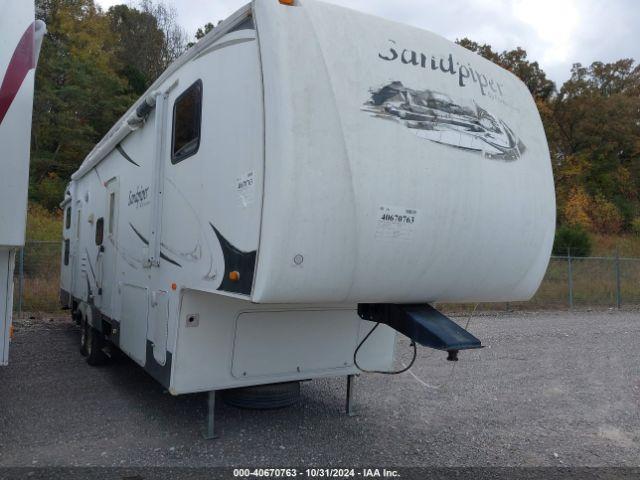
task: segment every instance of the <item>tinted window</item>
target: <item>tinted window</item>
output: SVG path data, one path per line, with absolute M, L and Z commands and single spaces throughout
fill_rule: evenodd
M 202 99 L 202 82 L 199 80 L 177 98 L 174 105 L 173 120 L 172 153 L 172 163 L 176 164 L 195 154 L 198 150 L 200 142 Z
M 71 207 L 69 207 L 66 209 L 65 220 L 65 229 L 69 229 L 71 225 Z
M 69 265 L 70 245 L 70 241 L 71 240 L 67 239 L 65 240 L 64 241 L 64 266 Z
M 96 222 L 95 242 L 98 246 L 102 245 L 103 241 L 104 233 L 104 218 L 100 217 Z

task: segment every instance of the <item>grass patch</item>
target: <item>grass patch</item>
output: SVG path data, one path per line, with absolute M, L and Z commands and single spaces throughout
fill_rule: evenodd
M 41 241 L 33 242 L 27 241 L 24 250 L 22 311 L 31 311 L 54 312 L 60 309 L 59 299 L 60 279 L 61 245 L 60 241 L 46 242 Z M 19 307 L 19 260 L 17 260 L 14 276 L 14 310 Z
M 24 293 L 22 301 L 22 311 L 38 311 L 50 313 L 56 312 L 61 310 L 59 298 L 59 284 L 57 279 L 52 279 L 45 277 L 30 277 L 26 276 L 24 280 L 23 289 L 24 287 Z M 14 309 L 18 310 L 18 286 L 16 281 L 14 292 Z
M 592 256 L 615 256 L 616 250 L 619 250 L 621 256 L 628 257 L 640 258 L 640 235 L 635 234 L 613 235 L 608 235 L 594 234 L 593 237 Z
M 617 307 L 617 273 L 615 259 L 574 258 L 571 265 L 573 284 L 573 304 L 575 308 L 594 307 Z M 539 289 L 532 299 L 527 302 L 503 303 L 485 303 L 479 305 L 477 311 L 533 310 L 568 309 L 570 305 L 569 294 L 569 265 L 567 259 L 561 258 L 555 258 L 550 261 L 547 271 Z M 640 305 L 640 259 L 638 260 L 620 260 L 620 293 L 622 306 Z M 451 312 L 471 312 L 475 305 L 449 304 L 440 304 L 439 307 Z
M 61 233 L 62 229 L 62 211 L 51 212 L 40 205 L 36 203 L 30 202 L 28 206 L 26 235 L 27 241 L 59 241 L 62 237 Z

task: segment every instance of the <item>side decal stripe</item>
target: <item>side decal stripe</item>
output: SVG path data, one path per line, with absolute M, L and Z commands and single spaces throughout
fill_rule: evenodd
M 130 223 L 129 224 L 130 226 L 135 233 L 139 238 L 145 245 L 149 245 L 149 241 Z M 168 257 L 163 253 L 161 251 L 160 256 L 160 258 L 172 264 L 181 268 L 183 266 L 174 260 Z
M 149 243 L 147 239 L 132 225 L 134 224 L 129 223 L 130 226 L 135 233 L 145 245 L 149 245 Z
M 247 295 L 251 295 L 257 252 L 258 251 L 245 252 L 241 251 L 227 240 L 216 228 L 212 223 L 209 223 L 215 234 L 220 244 L 223 253 L 225 273 L 218 290 Z M 236 270 L 240 275 L 239 281 L 232 281 L 229 274 Z
M 133 160 L 126 152 L 121 145 L 122 144 L 118 144 L 116 147 L 116 148 L 118 151 L 126 160 L 134 165 L 139 167 L 140 165 Z
M 26 30 L 22 36 L 16 48 L 10 61 L 0 89 L 0 124 L 2 123 L 22 84 L 28 72 L 35 67 L 34 50 L 35 21 Z

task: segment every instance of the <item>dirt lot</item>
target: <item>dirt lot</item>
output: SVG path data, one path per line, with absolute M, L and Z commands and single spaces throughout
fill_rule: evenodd
M 421 349 L 412 372 L 392 377 L 365 374 L 358 380 L 358 417 L 344 416 L 345 383 L 342 378 L 304 383 L 301 403 L 291 408 L 270 412 L 242 411 L 217 402 L 218 440 L 204 441 L 199 434 L 205 419 L 206 398 L 202 395 L 172 397 L 140 368 L 125 358 L 118 358 L 106 367 L 90 368 L 77 351 L 78 332 L 67 318 L 41 318 L 17 322 L 9 367 L 0 369 L 0 466 L 185 466 L 356 466 L 371 465 L 416 466 L 640 466 L 640 311 L 520 314 L 474 318 L 469 329 L 485 343 L 486 349 L 463 353 L 454 369 L 443 353 Z M 397 351 L 409 353 L 404 340 Z

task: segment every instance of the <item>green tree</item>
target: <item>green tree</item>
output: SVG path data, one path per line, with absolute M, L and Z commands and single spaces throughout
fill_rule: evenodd
M 633 220 L 640 215 L 640 207 L 638 193 L 640 189 L 640 96 L 640 69 L 629 58 L 608 64 L 594 62 L 589 68 L 578 64 L 574 65 L 571 77 L 562 87 L 558 95 L 549 100 L 543 116 L 553 158 L 556 179 L 567 180 L 567 173 L 575 172 L 576 159 L 580 159 L 581 167 L 578 175 L 572 175 L 570 189 L 580 184 L 599 208 L 591 209 L 592 224 L 596 230 L 614 233 L 622 228 L 627 231 L 631 229 Z M 558 182 L 559 201 L 563 199 L 562 190 L 569 185 Z
M 145 92 L 154 80 L 161 74 L 165 67 L 161 50 L 163 42 L 163 33 L 158 27 L 156 19 L 150 14 L 125 5 L 116 5 L 108 10 L 107 14 L 110 24 L 111 31 L 115 34 L 117 39 L 115 52 L 121 66 L 120 74 L 126 77 L 132 90 L 139 95 Z
M 126 77 L 132 89 L 136 94 L 141 95 L 186 48 L 186 35 L 181 27 L 177 24 L 175 10 L 160 3 L 154 3 L 149 0 L 142 0 L 137 8 L 132 6 L 118 5 L 111 7 L 107 13 L 112 31 L 116 36 L 116 55 L 122 67 L 120 74 Z
M 568 255 L 584 257 L 590 255 L 592 247 L 591 239 L 588 233 L 580 226 L 563 226 L 557 229 L 553 249 L 553 254 L 558 255 Z
M 31 198 L 41 202 L 51 209 L 54 197 L 59 202 L 63 195 L 64 184 L 86 155 L 133 100 L 126 82 L 117 74 L 121 67 L 114 53 L 115 39 L 111 32 L 107 19 L 91 0 L 37 0 L 37 15 L 47 23 L 48 33 L 44 40 L 36 77 L 36 91 L 34 101 L 34 118 L 32 131 Z
M 615 234 L 622 230 L 631 231 L 640 215 L 640 67 L 631 59 L 622 59 L 611 63 L 595 62 L 587 67 L 577 64 L 573 66 L 570 78 L 558 91 L 537 62 L 529 60 L 526 51 L 521 48 L 497 53 L 489 44 L 481 44 L 465 38 L 457 42 L 462 46 L 509 70 L 520 78 L 528 87 L 535 99 L 545 127 L 551 153 L 555 177 L 559 221 L 568 225 L 578 224 L 595 231 Z
M 32 156 L 30 186 L 30 198 L 53 210 L 63 197 L 64 189 L 69 178 L 97 142 L 105 135 L 115 122 L 185 48 L 185 34 L 175 21 L 175 11 L 159 3 L 142 0 L 137 8 L 121 5 L 113 7 L 105 14 L 92 0 L 36 0 L 37 16 L 47 23 L 48 33 L 44 40 L 37 73 L 32 134 Z
M 152 0 L 139 0 L 138 9 L 142 12 L 155 18 L 157 27 L 162 33 L 160 48 L 161 55 L 158 65 L 160 67 L 158 75 L 162 72 L 187 49 L 187 35 L 185 31 L 177 22 L 177 12 L 174 7 Z

